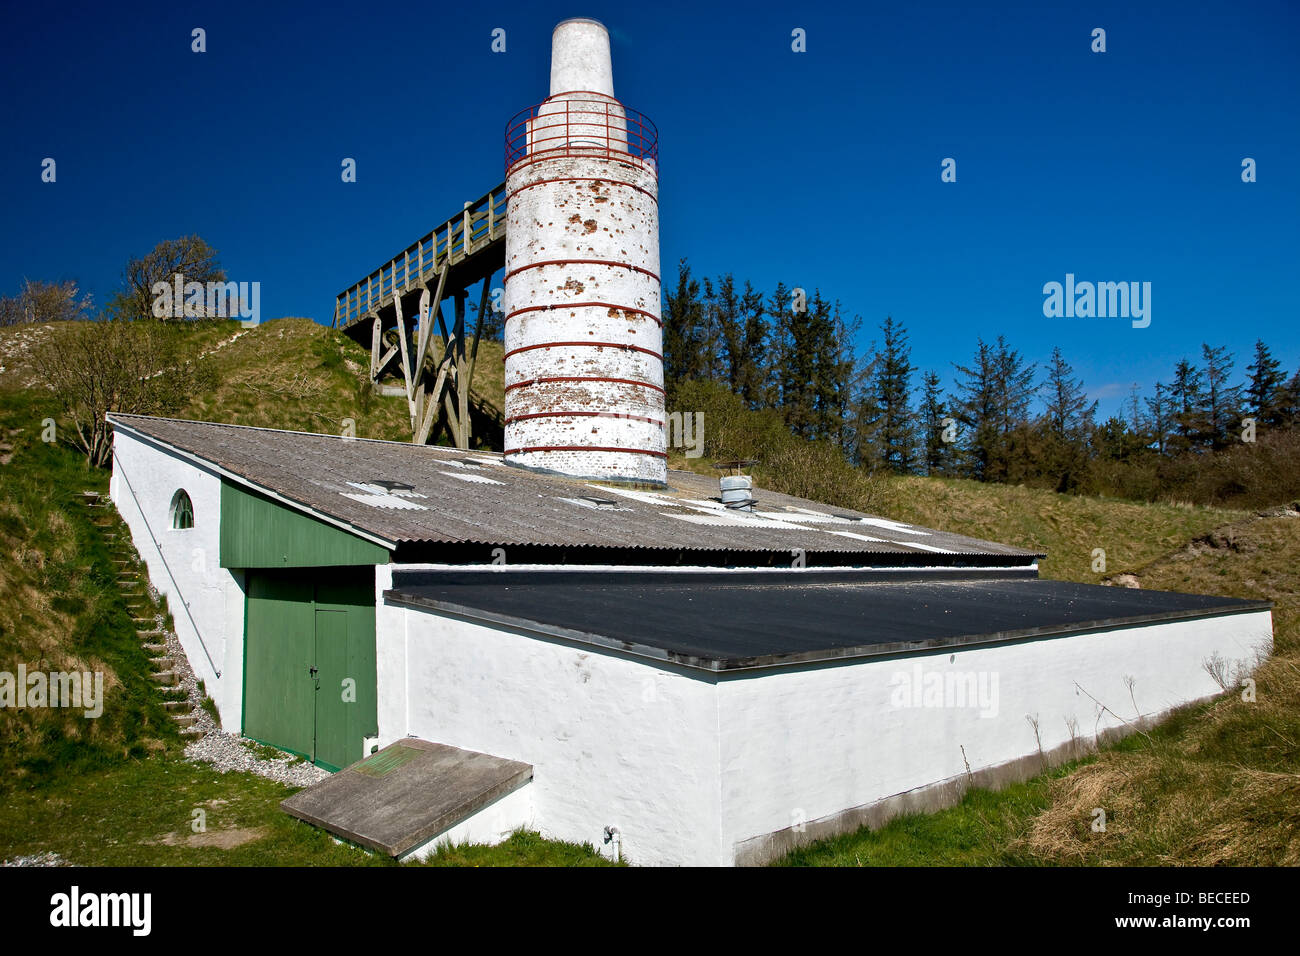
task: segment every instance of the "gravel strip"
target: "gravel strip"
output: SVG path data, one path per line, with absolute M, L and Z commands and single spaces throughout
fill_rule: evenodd
M 155 616 L 154 629 L 165 630 L 166 656 L 172 660 L 172 669 L 177 675 L 179 687 L 183 688 L 196 721 L 191 727 L 205 732 L 205 736 L 188 744 L 185 750 L 186 760 L 207 763 L 219 772 L 239 771 L 248 772 L 291 786 L 306 787 L 327 778 L 330 773 L 295 756 L 277 751 L 275 757 L 264 757 L 256 751 L 268 752 L 274 749 L 256 744 L 235 733 L 223 732 L 208 711 L 202 707 L 203 694 L 183 648 L 174 631 L 167 629 L 164 617 L 160 614 Z M 146 581 L 146 588 L 151 599 L 156 603 L 160 595 Z M 141 567 L 141 580 L 146 580 Z
M 47 851 L 33 855 L 16 857 L 8 860 L 0 861 L 0 867 L 48 867 L 69 866 L 73 865 L 53 851 Z
M 214 730 L 203 738 L 188 745 L 185 751 L 186 759 L 209 764 L 222 773 L 233 770 L 250 772 L 290 786 L 305 787 L 331 776 L 329 772 L 288 754 L 275 758 L 263 758 L 253 751 L 247 741 L 238 735 Z

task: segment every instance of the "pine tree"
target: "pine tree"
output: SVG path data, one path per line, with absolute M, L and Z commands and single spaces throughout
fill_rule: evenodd
M 1174 426 L 1175 407 L 1170 394 L 1170 387 L 1158 382 L 1154 386 L 1155 396 L 1144 400 L 1148 410 L 1148 419 L 1153 440 L 1156 444 L 1158 453 L 1162 455 L 1167 453 L 1172 430 Z
M 1171 433 L 1166 446 L 1174 453 L 1188 451 L 1202 443 L 1208 432 L 1208 426 L 1204 414 L 1204 402 L 1201 371 L 1184 358 L 1175 365 L 1173 382 L 1168 386 L 1168 394 L 1172 408 Z
M 1011 348 L 1000 334 L 994 352 L 994 385 L 997 404 L 997 437 L 991 462 L 991 479 L 1003 481 L 1024 479 L 1029 471 L 1029 455 L 1027 446 L 1030 405 L 1034 394 L 1035 365 L 1025 363 L 1019 352 Z
M 1130 393 L 1124 409 L 1127 416 L 1126 425 L 1129 433 L 1135 436 L 1145 436 L 1149 431 L 1149 421 L 1142 411 L 1142 399 L 1138 383 L 1133 383 L 1130 387 Z
M 784 284 L 779 282 L 769 305 L 769 313 L 773 315 L 778 336 L 778 359 L 776 371 L 776 385 L 781 414 L 794 434 L 807 438 L 816 437 L 817 417 L 815 380 L 817 360 L 814 347 L 814 332 L 812 314 L 806 301 L 800 307 Z
M 922 397 L 917 413 L 922 434 L 920 464 L 922 472 L 928 476 L 949 474 L 952 447 L 943 440 L 944 420 L 948 417 L 939 374 L 928 370 L 922 377 Z
M 744 291 L 740 299 L 740 314 L 741 336 L 745 358 L 738 375 L 736 389 L 749 408 L 757 409 L 763 406 L 767 396 L 769 373 L 767 365 L 768 341 L 768 329 L 765 316 L 763 296 L 746 280 Z
M 1288 427 L 1300 425 L 1300 370 L 1298 370 L 1283 388 L 1280 395 L 1279 419 L 1281 424 Z
M 1062 492 L 1074 490 L 1082 479 L 1088 460 L 1088 436 L 1092 432 L 1097 402 L 1089 404 L 1081 381 L 1074 377 L 1072 368 L 1057 347 L 1053 352 L 1042 387 L 1046 408 L 1044 419 L 1046 438 L 1042 464 L 1053 479 L 1056 490 Z
M 1284 406 L 1286 402 L 1286 378 L 1279 363 L 1272 355 L 1270 350 L 1261 339 L 1256 341 L 1254 362 L 1246 368 L 1250 375 L 1245 394 L 1248 409 L 1255 417 L 1258 425 L 1264 427 L 1277 427 L 1284 423 Z
M 1241 387 L 1232 385 L 1230 379 L 1233 366 L 1233 356 L 1223 347 L 1213 348 L 1204 343 L 1203 352 L 1205 383 L 1203 415 L 1206 427 L 1203 442 L 1215 450 L 1223 448 L 1233 442 L 1240 416 Z
M 954 416 L 965 429 L 962 444 L 965 460 L 963 469 L 966 474 L 978 480 L 989 480 L 999 445 L 999 429 L 998 364 L 996 354 L 987 343 L 979 338 L 974 360 L 969 367 L 954 364 L 955 371 L 965 379 L 957 383 L 959 395 L 954 406 Z
M 703 377 L 707 322 L 699 282 L 692 278 L 688 261 L 684 258 L 679 261 L 679 271 L 677 287 L 665 297 L 662 319 L 663 357 L 665 382 L 671 401 L 671 393 L 678 383 Z
M 910 364 L 910 351 L 905 327 L 888 316 L 880 328 L 884 336 L 882 346 L 875 354 L 875 369 L 872 384 L 878 415 L 879 426 L 876 432 L 881 464 L 897 473 L 906 473 L 913 468 L 915 453 L 915 428 L 910 407 L 911 375 L 916 369 Z
M 861 324 L 860 316 L 846 317 L 841 303 L 837 300 L 833 304 L 830 335 L 825 352 L 829 361 L 823 372 L 823 379 L 829 383 L 824 407 L 830 426 L 826 436 L 832 438 L 845 455 L 851 455 L 854 445 L 854 435 L 850 421 L 854 395 L 860 391 L 862 383 L 870 378 L 871 368 L 862 369 L 853 345 Z

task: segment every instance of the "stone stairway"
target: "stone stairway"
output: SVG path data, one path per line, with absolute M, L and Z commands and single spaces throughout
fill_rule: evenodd
M 81 496 L 95 526 L 99 529 L 109 546 L 111 559 L 117 572 L 116 583 L 124 598 L 144 650 L 149 653 L 153 671 L 150 676 L 162 699 L 164 708 L 179 728 L 182 738 L 188 742 L 202 738 L 206 733 L 197 727 L 196 701 L 181 683 L 174 659 L 167 642 L 168 632 L 163 629 L 164 616 L 150 594 L 144 579 L 144 569 L 135 551 L 124 523 L 117 517 L 104 496 L 95 491 L 84 491 Z

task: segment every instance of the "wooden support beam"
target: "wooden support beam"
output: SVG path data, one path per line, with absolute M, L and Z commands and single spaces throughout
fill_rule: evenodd
M 471 389 L 476 361 L 482 326 L 486 312 L 488 301 L 490 297 L 490 288 L 491 276 L 486 276 L 483 281 L 483 286 L 481 294 L 477 322 L 471 350 L 466 386 L 467 390 Z
M 436 290 L 430 295 L 430 287 L 426 284 L 424 292 L 421 297 L 421 310 L 419 336 L 419 345 L 417 351 L 417 368 L 423 369 L 432 327 L 432 317 L 434 310 L 441 316 L 440 308 L 449 269 L 445 264 L 440 271 Z
M 451 363 L 451 355 L 445 352 L 438 366 L 438 374 L 432 389 L 427 395 L 426 405 L 421 426 L 416 436 L 417 443 L 422 444 L 428 443 L 435 423 L 438 417 L 439 409 L 448 380 L 447 376 Z
M 410 344 L 402 312 L 400 297 L 394 296 L 394 303 L 398 341 L 401 356 L 412 429 L 416 427 L 416 413 L 410 354 Z
M 380 317 L 376 314 L 373 319 L 371 348 L 370 379 L 372 383 L 376 383 L 380 374 L 379 356 L 382 345 L 382 325 Z
M 376 380 L 386 372 L 389 365 L 399 354 L 399 347 L 395 345 L 389 348 L 379 360 L 377 369 Z
M 468 450 L 469 429 L 469 396 L 468 363 L 465 346 L 466 330 L 466 293 L 458 292 L 455 297 L 457 339 L 456 344 L 456 389 L 458 401 L 458 417 L 459 427 L 456 439 L 457 447 Z
M 450 386 L 449 378 L 449 387 L 443 390 L 442 396 L 445 419 L 455 447 L 467 447 L 462 445 L 460 425 L 457 419 L 457 412 L 453 400 L 453 390 Z M 450 370 L 454 375 L 454 362 Z

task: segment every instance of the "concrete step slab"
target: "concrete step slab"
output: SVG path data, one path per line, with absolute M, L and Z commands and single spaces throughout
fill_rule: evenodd
M 534 770 L 529 764 L 407 737 L 284 800 L 280 807 L 292 816 L 322 828 L 352 843 L 396 857 L 403 857 L 531 783 Z

